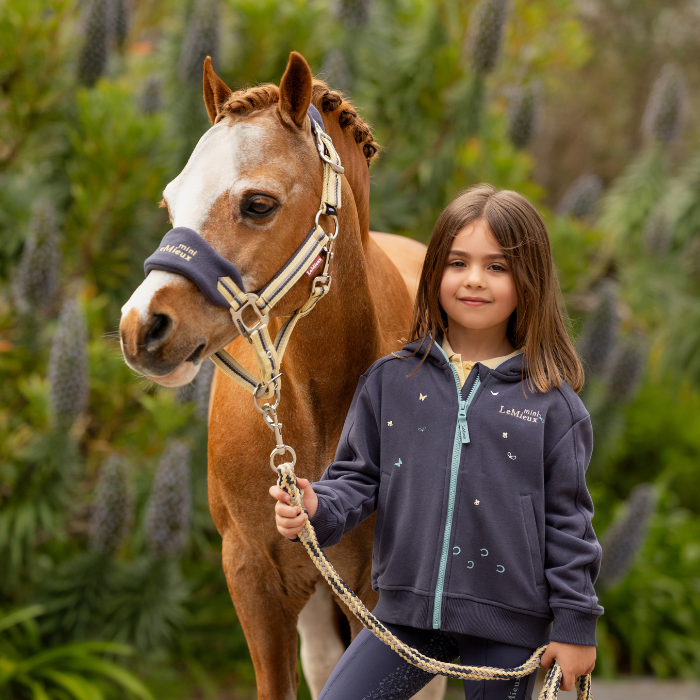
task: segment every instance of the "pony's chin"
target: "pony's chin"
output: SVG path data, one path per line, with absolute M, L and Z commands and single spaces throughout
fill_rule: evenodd
M 149 379 L 163 386 L 170 387 L 177 387 L 185 385 L 191 382 L 195 377 L 200 369 L 201 363 L 186 362 L 184 362 L 169 374 L 162 376 L 156 376 L 144 375 Z

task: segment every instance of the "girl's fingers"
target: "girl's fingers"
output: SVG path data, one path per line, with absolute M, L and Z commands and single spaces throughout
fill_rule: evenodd
M 297 478 L 297 484 L 299 488 L 303 490 L 309 486 L 310 484 L 309 480 L 302 478 Z
M 291 529 L 296 528 L 297 533 L 302 528 L 308 516 L 304 513 L 295 517 L 284 517 L 276 516 L 276 523 L 278 528 Z
M 563 672 L 562 682 L 560 687 L 562 691 L 572 691 L 574 688 L 574 679 L 571 673 L 567 672 Z
M 269 492 L 271 496 L 279 501 L 284 502 L 288 502 L 290 499 L 289 495 L 278 486 L 275 484 L 270 487 Z
M 299 530 L 284 530 L 278 527 L 278 531 L 285 537 L 291 540 L 293 540 L 297 537 Z
M 300 509 L 296 506 L 286 505 L 280 502 L 275 505 L 275 511 L 277 515 L 286 518 L 293 518 L 297 516 L 301 513 Z

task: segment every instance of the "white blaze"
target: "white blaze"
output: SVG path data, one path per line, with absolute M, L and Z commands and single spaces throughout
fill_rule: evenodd
M 208 130 L 201 138 L 182 172 L 164 189 L 164 196 L 168 203 L 174 227 L 187 227 L 199 232 L 212 206 L 220 195 L 229 189 L 238 178 L 239 172 L 237 161 L 238 150 L 237 139 L 240 124 L 229 125 L 223 121 Z
M 149 309 L 152 298 L 156 291 L 168 285 L 179 285 L 183 284 L 184 278 L 179 275 L 161 270 L 152 270 L 144 281 L 134 292 L 131 297 L 122 308 L 122 317 L 126 316 L 135 307 L 138 311 L 142 325 L 146 323 L 148 319 Z

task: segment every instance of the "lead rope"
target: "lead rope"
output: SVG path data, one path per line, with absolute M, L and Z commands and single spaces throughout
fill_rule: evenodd
M 245 293 L 228 277 L 219 278 L 217 289 L 230 303 L 232 318 L 241 334 L 252 345 L 259 374 L 258 379 L 224 349 L 211 358 L 223 373 L 253 394 L 253 402 L 266 424 L 274 433 L 276 444 L 270 455 L 270 466 L 278 475 L 278 484 L 290 497 L 290 503 L 306 513 L 294 470 L 296 455 L 292 447 L 284 444 L 282 437 L 282 425 L 277 418 L 281 386 L 281 362 L 291 334 L 297 322 L 311 311 L 319 300 L 329 292 L 331 280 L 330 269 L 333 243 L 338 234 L 337 209 L 341 207 L 340 160 L 330 138 L 324 131 L 318 121 L 312 125 L 318 151 L 324 165 L 323 189 L 321 206 L 316 216 L 315 226 L 290 261 L 259 294 Z M 313 562 L 329 585 L 364 626 L 405 660 L 426 672 L 463 680 L 506 680 L 524 677 L 537 670 L 547 645 L 540 646 L 525 663 L 512 669 L 460 665 L 439 661 L 423 655 L 397 638 L 377 619 L 339 576 L 320 547 L 313 527 L 307 518 L 299 537 Z M 322 272 L 314 278 L 310 297 L 282 327 L 274 341 L 269 337 L 268 316 L 271 309 L 298 280 L 321 250 L 326 253 Z M 555 660 L 547 673 L 539 700 L 556 700 L 562 677 L 560 665 Z M 591 675 L 576 677 L 577 700 L 591 700 Z M 335 232 L 327 235 L 318 223 L 322 213 L 335 221 Z M 247 307 L 255 314 L 254 324 L 249 327 L 241 315 Z M 277 466 L 274 459 L 288 454 L 292 460 Z M 265 401 L 261 407 L 259 400 Z

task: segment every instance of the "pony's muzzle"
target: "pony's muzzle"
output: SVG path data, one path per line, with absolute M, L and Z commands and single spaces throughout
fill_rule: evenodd
M 184 357 L 170 358 L 166 359 L 165 354 L 169 355 L 166 346 L 173 336 L 178 323 L 167 311 L 159 309 L 156 313 L 149 314 L 148 320 L 144 324 L 137 309 L 132 309 L 122 317 L 119 327 L 119 331 L 122 348 L 125 358 L 131 367 L 142 373 L 149 374 L 157 374 L 166 373 L 171 370 L 184 359 Z

